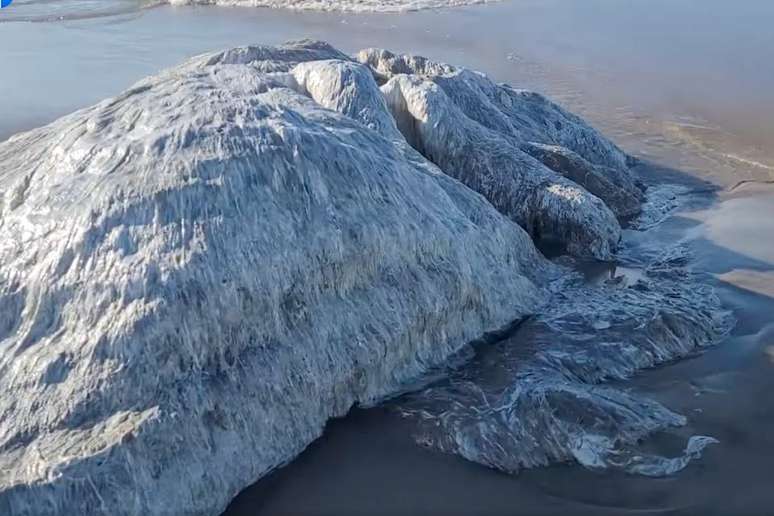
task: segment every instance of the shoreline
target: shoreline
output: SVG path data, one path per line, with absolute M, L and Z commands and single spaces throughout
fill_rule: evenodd
M 597 21 L 582 15 L 575 26 L 568 18 L 580 14 L 573 8 L 558 10 L 567 0 L 555 0 L 529 8 L 519 1 L 501 2 L 436 11 L 421 11 L 403 15 L 303 12 L 235 7 L 226 9 L 179 9 L 162 5 L 137 17 L 34 24 L 23 28 L 17 24 L 4 24 L 4 50 L 9 68 L 15 71 L 14 80 L 0 85 L 0 108 L 6 115 L 0 123 L 0 138 L 36 126 L 118 92 L 137 80 L 203 51 L 254 42 L 259 29 L 261 42 L 274 44 L 303 37 L 329 39 L 348 52 L 371 45 L 390 48 L 396 34 L 403 34 L 397 50 L 435 56 L 446 62 L 465 62 L 502 82 L 542 92 L 593 123 L 633 155 L 670 166 L 728 187 L 745 180 L 763 181 L 772 179 L 774 142 L 760 136 L 774 133 L 774 112 L 766 116 L 774 101 L 763 92 L 767 83 L 774 92 L 774 75 L 761 70 L 761 85 L 752 87 L 737 68 L 774 57 L 774 37 L 756 33 L 763 11 L 774 6 L 753 0 L 738 16 L 749 16 L 752 24 L 746 30 L 757 39 L 770 37 L 773 43 L 752 52 L 737 66 L 724 61 L 710 63 L 693 55 L 693 48 L 706 42 L 700 38 L 662 63 L 662 39 L 654 40 L 652 48 L 635 51 L 626 40 L 615 46 L 606 43 L 620 40 L 615 25 L 630 19 L 597 5 Z M 646 20 L 642 26 L 633 27 L 642 38 L 667 37 L 673 22 Z M 67 60 L 47 63 L 48 45 L 38 48 L 40 37 L 66 52 Z M 53 98 L 44 86 L 48 81 L 37 79 L 41 69 L 55 74 L 59 90 Z M 541 38 L 539 28 L 550 21 L 565 31 Z M 485 39 L 466 29 L 475 23 L 492 26 Z M 569 44 L 592 31 L 598 35 L 576 49 Z M 518 19 L 517 32 L 501 26 L 499 19 Z M 111 69 L 109 56 L 122 56 L 121 70 Z M 735 92 L 727 101 L 719 101 L 722 90 Z M 678 17 L 684 8 L 661 6 Z M 85 89 L 79 82 L 83 76 L 94 78 Z M 711 21 L 702 17 L 695 22 L 703 28 Z M 634 3 L 631 17 L 643 8 Z M 13 86 L 15 82 L 26 85 L 22 90 Z M 36 56 L 34 67 L 28 56 Z
M 395 4 L 385 5 L 379 2 L 374 2 L 370 6 L 359 3 L 346 3 L 346 0 L 297 0 L 284 6 L 280 0 L 247 0 L 144 0 L 135 5 L 98 12 L 75 12 L 58 15 L 20 15 L 13 13 L 0 18 L 0 23 L 58 23 L 97 20 L 107 18 L 118 18 L 134 15 L 140 16 L 144 13 L 153 9 L 167 7 L 175 9 L 209 9 L 226 8 L 287 11 L 293 13 L 320 13 L 350 15 L 402 15 L 426 11 L 438 11 L 493 4 L 509 0 L 393 0 Z

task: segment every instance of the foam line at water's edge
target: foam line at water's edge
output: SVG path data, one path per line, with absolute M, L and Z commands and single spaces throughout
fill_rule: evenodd
M 147 0 L 100 2 L 87 2 L 85 7 L 83 2 L 74 2 L 71 9 L 60 2 L 56 9 L 45 12 L 35 12 L 43 9 L 29 10 L 29 4 L 16 1 L 12 9 L 5 9 L 0 16 L 0 22 L 49 22 L 81 20 L 117 16 L 138 13 L 144 10 L 164 5 L 181 6 L 199 6 L 244 7 L 282 9 L 301 11 L 364 13 L 400 13 L 423 10 L 459 7 L 495 2 L 500 0 L 388 0 L 384 1 L 374 0 L 359 1 L 345 0 L 163 0 Z
M 156 7 L 169 3 L 164 0 L 112 0 L 108 2 L 94 1 L 80 1 L 46 2 L 42 5 L 35 3 L 28 3 L 17 0 L 0 14 L 0 23 L 26 22 L 31 23 L 61 22 L 93 19 L 137 14 L 147 9 Z

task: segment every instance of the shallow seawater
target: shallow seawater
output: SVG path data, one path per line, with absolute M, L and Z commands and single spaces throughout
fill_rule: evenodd
M 0 12 L 0 22 L 38 22 L 71 20 L 95 18 L 137 12 L 146 7 L 158 3 L 151 0 L 14 0 L 11 8 Z
M 121 91 L 138 79 L 198 53 L 234 45 L 277 42 L 304 37 L 324 39 L 348 52 L 372 45 L 421 54 L 483 70 L 502 82 L 544 92 L 594 123 L 628 151 L 647 161 L 639 170 L 651 184 L 648 213 L 627 230 L 619 264 L 563 262 L 578 272 L 545 315 L 522 322 L 505 340 L 475 344 L 409 394 L 369 409 L 356 408 L 345 418 L 330 423 L 324 435 L 295 460 L 243 492 L 228 509 L 228 515 L 484 514 L 766 514 L 774 504 L 769 460 L 774 454 L 774 404 L 766 403 L 774 383 L 774 191 L 765 184 L 774 177 L 774 3 L 762 0 L 731 4 L 724 0 L 631 0 L 622 10 L 620 0 L 516 0 L 483 6 L 397 15 L 349 15 L 238 8 L 143 8 L 145 2 L 70 0 L 60 2 L 15 0 L 16 11 L 3 9 L 0 19 L 66 19 L 55 23 L 0 22 L 3 73 L 0 82 L 0 140 Z M 692 335 L 716 326 L 718 343 L 700 352 L 685 352 L 669 332 L 689 325 Z M 541 461 L 540 453 L 514 453 L 559 427 L 550 467 L 521 468 Z M 681 471 L 656 478 L 633 474 L 632 466 L 646 464 L 665 474 L 681 458 L 691 459 Z M 692 315 L 689 321 L 654 320 L 663 304 Z M 645 348 L 655 342 L 672 351 L 661 356 L 628 353 L 627 342 Z M 702 435 L 718 440 L 694 456 L 684 451 L 691 438 Z M 629 436 L 623 442 L 571 440 L 583 436 Z M 517 424 L 542 413 L 541 425 L 524 429 Z M 538 404 L 498 403 L 524 394 Z M 640 441 L 641 427 L 656 433 Z
M 139 0 L 18 0 L 0 12 L 0 46 L 3 50 L 3 79 L 0 83 L 0 140 L 21 129 L 28 129 L 119 92 L 138 79 L 195 54 L 235 45 L 278 42 L 305 37 L 324 39 L 348 52 L 375 45 L 398 51 L 422 53 L 438 59 L 477 68 L 515 86 L 541 91 L 588 119 L 634 154 L 665 162 L 666 166 L 709 177 L 726 187 L 746 179 L 769 180 L 774 176 L 774 66 L 773 3 L 768 0 L 748 0 L 734 3 L 723 0 L 631 0 L 622 8 L 619 0 L 512 0 L 462 8 L 397 14 L 355 14 L 292 12 L 273 9 L 160 6 L 140 10 L 139 6 L 156 4 Z M 56 23 L 1 23 L 33 13 L 37 20 L 49 13 L 70 20 Z

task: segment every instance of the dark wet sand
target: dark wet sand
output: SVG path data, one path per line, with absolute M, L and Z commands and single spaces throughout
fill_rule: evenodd
M 411 439 L 411 426 L 386 409 L 354 410 L 348 417 L 330 423 L 323 437 L 309 447 L 296 461 L 268 476 L 238 496 L 227 510 L 226 516 L 277 515 L 545 515 L 563 514 L 588 515 L 653 514 L 696 515 L 768 515 L 774 510 L 771 461 L 774 456 L 774 406 L 769 395 L 774 385 L 774 298 L 734 284 L 723 278 L 729 270 L 756 271 L 765 275 L 774 273 L 774 239 L 747 240 L 745 233 L 750 231 L 765 235 L 774 228 L 774 189 L 758 190 L 747 194 L 700 201 L 711 206 L 680 212 L 659 226 L 657 238 L 665 243 L 688 237 L 697 257 L 693 268 L 716 286 L 725 305 L 732 310 L 738 321 L 732 335 L 718 346 L 692 358 L 644 372 L 627 383 L 688 417 L 688 426 L 653 437 L 646 445 L 677 456 L 688 437 L 697 434 L 715 436 L 721 443 L 706 449 L 704 456 L 673 477 L 651 479 L 617 472 L 590 471 L 573 464 L 557 465 L 510 476 L 417 446 Z M 740 224 L 734 235 L 722 230 L 720 245 L 711 228 L 726 222 L 728 216 Z

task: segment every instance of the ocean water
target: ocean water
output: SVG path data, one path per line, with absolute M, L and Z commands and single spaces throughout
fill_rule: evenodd
M 103 17 L 129 13 L 165 4 L 180 6 L 213 5 L 226 7 L 277 8 L 300 11 L 324 11 L 370 13 L 396 13 L 479 4 L 500 0 L 15 0 L 14 9 L 0 16 L 0 21 L 26 21 L 39 22 L 72 20 Z
M 122 90 L 130 83 L 194 54 L 239 44 L 274 43 L 301 37 L 321 38 L 351 52 L 366 46 L 380 46 L 406 52 L 417 52 L 482 70 L 505 82 L 543 92 L 589 119 L 633 153 L 657 160 L 666 156 L 669 166 L 705 177 L 725 186 L 738 180 L 771 178 L 774 173 L 774 66 L 773 2 L 762 0 L 731 3 L 726 0 L 629 0 L 623 9 L 619 0 L 512 0 L 468 7 L 395 14 L 344 14 L 332 12 L 292 12 L 280 9 L 157 6 L 156 0 L 18 0 L 0 12 L 0 41 L 3 51 L 3 79 L 0 84 L 0 140 L 17 130 L 33 127 Z M 65 19 L 54 23 L 3 23 L 15 19 Z
M 544 92 L 594 123 L 628 151 L 644 160 L 639 172 L 652 184 L 646 212 L 627 232 L 618 264 L 564 262 L 578 273 L 556 288 L 556 301 L 544 315 L 523 322 L 498 341 L 478 343 L 397 398 L 330 423 L 326 434 L 296 460 L 240 494 L 227 515 L 498 514 L 767 514 L 774 505 L 768 460 L 774 453 L 774 405 L 765 402 L 774 384 L 774 237 L 774 98 L 774 2 L 755 0 L 732 4 L 719 0 L 629 0 L 623 9 L 620 0 L 515 0 L 478 6 L 392 15 L 303 12 L 237 7 L 176 7 L 129 1 L 17 1 L 0 14 L 0 43 L 3 71 L 0 81 L 0 140 L 121 91 L 138 79 L 198 53 L 234 45 L 277 42 L 304 37 L 322 38 L 350 52 L 369 45 L 416 53 L 481 70 L 503 82 Z M 704 335 L 715 344 L 697 353 L 686 347 L 693 336 Z
M 137 12 L 156 3 L 148 0 L 14 0 L 7 10 L 0 12 L 0 22 L 47 22 L 95 18 Z

